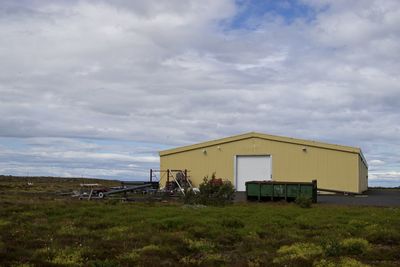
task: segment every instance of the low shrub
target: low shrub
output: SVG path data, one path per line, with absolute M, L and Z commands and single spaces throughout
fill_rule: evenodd
M 353 236 L 359 236 L 363 234 L 364 230 L 364 229 L 368 224 L 368 222 L 364 220 L 355 219 L 351 219 L 347 224 L 347 227 L 346 227 L 349 233 Z
M 226 262 L 226 261 L 222 255 L 218 253 L 213 253 L 215 254 L 208 254 L 204 257 L 203 257 L 201 262 L 201 266 L 224 266 Z
M 209 253 L 213 251 L 215 247 L 213 243 L 204 239 L 194 240 L 190 239 L 186 239 L 185 242 L 186 243 L 188 248 L 192 251 L 204 253 Z
M 107 260 L 97 260 L 89 262 L 88 265 L 90 267 L 120 267 L 121 265 L 117 262 L 113 260 L 105 259 Z
M 241 220 L 234 218 L 226 218 L 222 220 L 221 225 L 225 227 L 232 228 L 243 228 L 245 226 L 243 222 Z
M 312 230 L 316 228 L 315 222 L 310 218 L 307 216 L 301 215 L 297 217 L 296 217 L 294 221 L 295 221 L 296 225 L 298 225 L 299 228 L 304 230 L 309 229 L 307 230 Z
M 190 226 L 188 229 L 189 234 L 195 238 L 211 238 L 213 233 L 210 230 L 207 226 L 203 225 L 193 225 L 195 226 Z
M 191 205 L 195 205 L 200 203 L 200 194 L 195 192 L 191 189 L 189 189 L 185 191 L 185 195 L 183 196 L 183 200 L 184 204 Z
M 108 228 L 108 229 L 104 231 L 103 239 L 108 240 L 118 239 L 122 239 L 130 232 L 130 228 L 126 226 L 113 226 L 115 227 Z
M 256 231 L 257 236 L 261 239 L 267 238 L 270 234 L 271 236 L 271 232 L 264 229 L 261 229 Z
M 105 201 L 105 204 L 108 205 L 114 206 L 121 203 L 121 200 L 117 199 L 107 199 L 109 200 Z
M 365 227 L 366 239 L 373 243 L 384 244 L 386 244 L 391 245 L 400 243 L 400 232 L 397 231 L 393 229 L 390 229 L 374 224 Z
M 340 244 L 342 251 L 346 253 L 346 254 L 353 255 L 364 254 L 369 248 L 369 244 L 367 240 L 360 238 L 349 238 L 341 241 Z
M 348 224 L 350 226 L 357 229 L 362 229 L 369 224 L 368 223 L 368 222 L 361 220 L 357 219 L 353 219 L 349 221 Z
M 81 255 L 83 250 L 70 247 L 62 249 L 61 249 L 55 252 L 55 254 L 51 262 L 55 264 L 75 265 L 79 265 L 83 264 L 83 259 Z
M 12 265 L 12 267 L 34 267 L 37 265 L 26 263 L 22 263 L 17 265 Z
M 36 249 L 33 253 L 32 257 L 31 257 L 33 261 L 51 261 L 56 253 L 54 250 L 49 247 L 43 247 L 45 248 Z
M 301 195 L 295 199 L 295 203 L 302 208 L 311 208 L 312 203 L 312 199 L 308 197 Z
M 186 266 L 225 266 L 226 262 L 225 258 L 221 254 L 217 253 L 208 253 L 206 254 L 205 254 L 201 257 L 186 256 L 181 258 L 179 261 L 181 265 Z
M 258 267 L 265 266 L 265 265 L 261 260 L 256 258 L 257 259 L 249 259 L 247 262 L 247 266 L 252 267 Z
M 234 191 L 235 193 L 234 187 L 231 182 L 227 180 L 223 181 L 221 178 L 217 179 L 215 173 L 214 173 L 209 181 L 207 176 L 205 177 L 199 187 L 200 193 L 200 204 L 209 205 L 223 205 L 227 204 L 232 203 L 234 196 Z
M 129 263 L 129 266 L 160 266 L 164 262 L 168 260 L 168 253 L 167 248 L 163 248 L 157 245 L 151 244 L 138 249 L 136 249 L 127 254 L 123 256 L 123 260 Z
M 342 250 L 340 242 L 336 239 L 331 239 L 324 241 L 323 244 L 324 251 L 326 256 L 331 256 L 333 257 L 338 256 L 340 255 Z
M 314 262 L 313 267 L 369 267 L 369 265 L 366 265 L 354 259 L 345 257 L 338 262 L 331 260 L 324 259 Z
M 0 219 L 0 228 L 7 226 L 11 223 L 10 222 L 1 218 Z
M 277 254 L 279 255 L 272 261 L 276 264 L 279 264 L 287 266 L 301 266 L 305 265 L 308 266 L 312 264 L 315 259 L 323 255 L 323 250 L 321 246 L 311 243 L 295 243 L 288 246 L 285 245 L 278 249 Z
M 194 257 L 188 256 L 184 256 L 186 257 L 182 257 L 179 261 L 180 264 L 184 266 L 199 266 L 201 263 L 201 259 L 199 259 Z
M 220 247 L 220 248 L 231 247 L 236 243 L 241 241 L 242 240 L 242 236 L 236 231 L 230 230 L 232 231 L 223 231 L 218 234 L 215 238 L 216 245 Z
M 369 267 L 369 265 L 364 264 L 361 262 L 357 260 L 352 258 L 346 258 L 348 257 L 341 259 L 339 263 L 340 265 L 338 266 L 343 267 Z
M 199 186 L 200 192 L 195 192 L 191 189 L 186 191 L 183 197 L 184 204 L 197 204 L 208 205 L 221 206 L 232 203 L 234 196 L 234 187 L 230 181 L 226 180 L 225 181 L 220 178 L 216 178 L 215 172 L 209 180 L 208 176 L 204 177 L 203 182 Z
M 165 231 L 178 230 L 184 227 L 185 226 L 185 222 L 182 218 L 178 217 L 172 217 L 170 218 L 166 218 L 160 219 L 157 221 L 153 223 L 152 223 L 155 228 L 159 230 Z
M 338 267 L 338 263 L 336 263 L 336 262 L 324 259 L 316 261 L 315 261 L 312 266 L 315 267 Z
M 155 254 L 157 254 L 157 255 L 161 252 L 161 248 L 159 246 L 152 244 L 148 245 L 143 247 L 139 250 L 141 255 L 146 255 L 151 256 Z

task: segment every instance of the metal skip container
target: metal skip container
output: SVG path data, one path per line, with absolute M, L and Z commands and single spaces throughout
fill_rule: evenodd
M 311 199 L 315 204 L 317 201 L 317 181 L 313 180 L 312 182 L 295 182 L 273 181 L 250 181 L 246 182 L 246 196 L 248 200 L 268 201 L 269 200 L 283 200 L 290 201 L 294 200 L 299 197 L 306 197 Z

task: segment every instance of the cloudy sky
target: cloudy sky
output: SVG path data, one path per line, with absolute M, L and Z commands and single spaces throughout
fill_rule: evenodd
M 0 0 L 0 174 L 27 175 L 84 176 L 131 180 L 147 178 L 149 168 L 158 168 L 158 150 L 252 131 L 361 147 L 370 165 L 370 185 L 400 185 L 400 0 L 343 0 L 255 1 L 237 0 L 102 1 Z

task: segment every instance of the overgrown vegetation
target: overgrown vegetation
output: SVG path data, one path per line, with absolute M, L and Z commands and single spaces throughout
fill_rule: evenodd
M 312 209 L 302 209 L 295 204 L 269 203 L 242 203 L 223 206 L 184 205 L 177 203 L 128 203 L 105 201 L 81 201 L 55 195 L 14 193 L 8 194 L 7 187 L 0 187 L 0 266 L 95 266 L 99 267 L 126 266 L 316 266 L 320 267 L 347 266 L 400 266 L 400 208 L 355 207 L 314 205 Z
M 191 190 L 186 191 L 184 198 L 184 204 L 199 204 L 204 205 L 223 206 L 227 204 L 231 204 L 233 200 L 235 191 L 234 187 L 230 181 L 217 178 L 215 172 L 210 179 L 204 176 L 203 182 L 199 185 L 200 192 L 195 192 Z
M 301 207 L 302 208 L 311 208 L 312 203 L 312 199 L 306 196 L 301 195 L 295 199 L 295 203 Z
M 323 250 L 321 246 L 311 243 L 295 243 L 291 245 L 285 245 L 278 249 L 277 256 L 274 260 L 274 264 L 275 263 L 286 266 L 299 266 L 312 265 L 315 259 L 323 255 Z

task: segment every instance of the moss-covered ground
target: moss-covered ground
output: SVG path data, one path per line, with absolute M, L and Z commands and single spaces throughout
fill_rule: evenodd
M 301 208 L 294 204 L 280 203 L 239 203 L 224 207 L 186 206 L 178 202 L 159 203 L 124 203 L 113 200 L 93 201 L 81 201 L 68 197 L 51 194 L 46 195 L 41 188 L 40 194 L 20 194 L 25 190 L 36 191 L 31 187 L 15 189 L 13 180 L 0 180 L 0 266 L 400 266 L 400 208 L 390 208 L 332 206 L 316 204 L 308 209 Z

